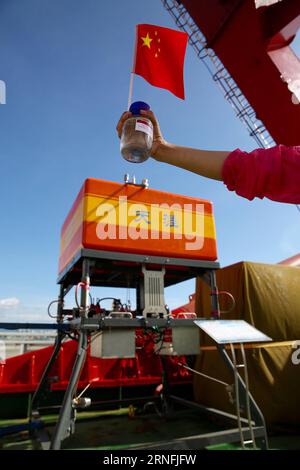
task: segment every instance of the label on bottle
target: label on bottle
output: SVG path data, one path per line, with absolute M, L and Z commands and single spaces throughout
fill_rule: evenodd
M 152 127 L 147 120 L 139 119 L 136 120 L 135 130 L 143 132 L 150 136 L 152 139 L 153 135 L 153 131 Z

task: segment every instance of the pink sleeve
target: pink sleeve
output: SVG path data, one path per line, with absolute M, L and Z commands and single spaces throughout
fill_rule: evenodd
M 256 197 L 262 198 L 265 197 L 275 201 L 289 203 L 300 204 L 300 146 L 290 147 L 279 145 L 269 149 L 257 149 L 249 153 L 237 149 L 228 155 L 224 163 L 222 171 L 222 176 L 224 183 L 230 191 L 234 191 L 239 195 L 251 200 Z

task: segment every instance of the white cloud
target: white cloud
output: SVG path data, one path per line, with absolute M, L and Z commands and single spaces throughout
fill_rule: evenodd
M 14 297 L 10 298 L 8 298 L 0 299 L 0 307 L 9 308 L 15 307 L 19 305 L 20 304 L 20 300 Z
M 19 299 L 15 298 L 8 298 L 4 299 L 0 299 L 0 322 L 50 322 L 55 320 L 51 320 L 47 314 L 47 305 L 37 304 L 23 304 Z

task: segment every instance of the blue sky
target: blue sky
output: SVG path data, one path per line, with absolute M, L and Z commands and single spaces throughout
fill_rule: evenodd
M 219 258 L 222 266 L 244 260 L 274 263 L 299 252 L 300 215 L 294 206 L 259 200 L 250 202 L 228 191 L 222 183 L 208 180 L 188 172 L 149 160 L 141 165 L 132 165 L 121 159 L 115 126 L 120 114 L 126 108 L 136 23 L 148 23 L 175 28 L 172 18 L 164 9 L 160 0 L 100 1 L 93 0 L 0 0 L 0 79 L 7 83 L 7 104 L 0 106 L 0 138 L 1 183 L 0 188 L 1 224 L 0 313 L 2 319 L 47 319 L 46 306 L 57 294 L 59 288 L 56 284 L 60 229 L 66 215 L 84 179 L 88 176 L 122 182 L 124 173 L 135 173 L 138 181 L 148 176 L 152 188 L 208 199 L 214 202 Z M 133 99 L 148 101 L 159 118 L 165 138 L 174 143 L 208 149 L 232 150 L 238 147 L 250 151 L 257 146 L 238 120 L 190 46 L 188 46 L 185 65 L 185 79 L 186 101 L 179 100 L 167 91 L 152 87 L 140 77 L 135 77 Z M 194 292 L 194 282 L 189 282 L 167 290 L 167 302 L 173 307 L 186 302 L 188 294 Z M 300 53 L 299 39 L 294 47 Z M 119 293 L 124 299 L 125 291 Z

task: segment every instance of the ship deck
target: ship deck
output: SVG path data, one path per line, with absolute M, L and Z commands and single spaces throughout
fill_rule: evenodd
M 208 435 L 224 431 L 224 425 L 208 419 L 204 419 L 192 410 L 180 410 L 167 418 L 159 416 L 156 412 L 143 413 L 137 410 L 132 416 L 132 409 L 126 408 L 104 411 L 82 412 L 78 413 L 75 434 L 63 442 L 62 449 L 77 450 L 81 449 L 105 451 L 130 450 L 149 448 L 155 449 L 155 444 L 159 445 L 165 441 L 171 442 L 170 449 L 189 449 L 185 446 L 184 439 L 188 436 Z M 0 437 L 0 450 L 36 450 L 47 449 L 47 440 L 51 438 L 58 415 L 47 415 L 42 418 L 45 427 L 37 433 L 37 437 L 33 438 L 28 431 L 23 431 L 13 434 Z M 291 434 L 286 428 L 277 432 L 269 434 L 269 446 L 271 450 L 300 450 L 300 434 Z M 224 442 L 218 441 L 213 445 L 208 445 L 204 448 L 210 450 L 241 450 L 240 443 L 227 443 L 224 436 Z M 14 419 L 16 420 L 0 420 L 0 430 L 7 426 L 26 424 L 26 420 Z

